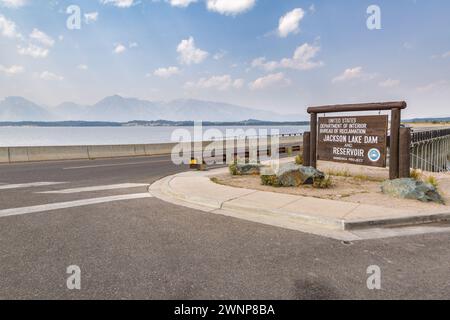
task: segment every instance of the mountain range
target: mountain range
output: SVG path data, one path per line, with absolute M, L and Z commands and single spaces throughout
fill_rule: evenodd
M 114 95 L 105 98 L 93 105 L 81 105 L 70 102 L 65 102 L 57 106 L 51 107 L 39 105 L 22 97 L 7 97 L 0 102 L 0 121 L 100 121 L 124 122 L 136 120 L 150 121 L 155 120 L 186 121 L 200 120 L 205 121 L 241 121 L 249 119 L 255 119 L 267 121 L 289 121 L 302 120 L 301 115 L 281 115 L 275 112 L 253 109 L 225 103 L 188 99 L 175 100 L 167 102 L 142 100 L 134 98 L 126 98 L 118 95 Z

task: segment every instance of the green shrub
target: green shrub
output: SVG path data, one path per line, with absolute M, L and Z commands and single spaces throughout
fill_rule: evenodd
M 298 165 L 303 165 L 304 163 L 303 155 L 297 155 L 295 159 L 295 163 Z
M 287 154 L 289 157 L 292 156 L 292 147 L 288 147 L 287 150 Z
M 280 187 L 279 182 L 276 175 L 260 175 L 261 179 L 262 185 L 269 186 Z
M 428 176 L 425 180 L 425 182 L 430 184 L 436 188 L 438 187 L 438 183 L 437 179 L 433 176 Z
M 327 189 L 332 187 L 333 183 L 331 176 L 329 176 L 329 175 L 322 179 L 315 179 L 313 184 L 313 188 L 322 189 Z
M 235 161 L 235 162 L 229 165 L 229 170 L 230 174 L 234 176 L 238 175 L 237 165 L 237 161 Z

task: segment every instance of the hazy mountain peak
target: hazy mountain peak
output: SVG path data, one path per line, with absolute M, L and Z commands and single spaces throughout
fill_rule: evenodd
M 113 96 L 108 96 L 97 102 L 96 105 L 104 103 L 119 102 L 121 102 L 127 99 L 119 95 L 111 95 Z
M 5 121 L 33 121 L 54 120 L 53 116 L 43 107 L 39 106 L 32 102 L 22 97 L 15 96 L 6 97 L 3 101 L 0 101 L 0 120 Z
M 53 108 L 39 106 L 21 97 L 9 97 L 0 103 L 0 121 L 40 121 L 51 120 L 104 121 L 125 122 L 133 120 L 141 120 L 146 121 L 157 120 L 180 121 L 195 121 L 193 120 L 224 122 L 241 121 L 249 119 L 267 120 L 272 121 L 301 120 L 302 117 L 282 116 L 274 112 L 253 109 L 225 103 L 192 99 L 181 99 L 165 102 L 155 102 L 133 98 L 126 98 L 119 95 L 113 95 L 104 98 L 92 106 L 83 106 L 70 102 L 65 102 Z
M 5 97 L 3 101 L 7 103 L 20 104 L 24 104 L 24 103 L 28 104 L 32 104 L 35 105 L 34 103 L 30 101 L 23 97 L 17 96 L 7 96 L 9 97 Z

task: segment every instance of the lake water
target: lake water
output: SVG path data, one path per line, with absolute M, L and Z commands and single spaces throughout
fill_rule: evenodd
M 171 137 L 174 131 L 182 129 L 187 130 L 193 137 L 193 127 L 0 127 L 0 147 L 23 146 L 54 146 L 77 145 L 109 145 L 132 144 L 146 144 L 171 142 Z M 210 129 L 217 129 L 224 133 L 228 130 L 232 130 L 241 129 L 246 130 L 253 129 L 262 134 L 262 130 L 267 130 L 269 134 L 276 134 L 277 130 L 280 134 L 285 134 L 302 133 L 308 130 L 308 126 L 258 126 L 254 127 L 203 127 L 203 133 Z

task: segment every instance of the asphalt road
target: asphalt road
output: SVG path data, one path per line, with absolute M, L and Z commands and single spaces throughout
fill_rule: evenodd
M 173 165 L 168 157 L 114 159 L 93 161 L 74 161 L 0 165 L 0 299 L 357 299 L 450 299 L 450 233 L 444 233 L 365 241 L 345 244 L 335 240 L 217 215 L 213 215 L 165 203 L 158 199 L 146 197 L 147 185 L 162 177 L 187 169 Z M 72 264 L 81 268 L 81 290 L 69 290 L 65 284 L 69 275 L 65 271 Z M 368 276 L 366 269 L 372 265 L 380 266 L 381 273 L 381 290 L 368 290 L 366 283 Z M 118 201 L 116 197 L 138 195 L 136 198 Z M 89 204 L 86 199 L 104 199 L 102 203 Z

